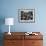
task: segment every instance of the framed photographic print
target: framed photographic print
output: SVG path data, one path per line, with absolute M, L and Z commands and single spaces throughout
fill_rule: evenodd
M 18 18 L 19 22 L 26 23 L 34 23 L 35 21 L 35 9 L 18 9 L 18 16 L 19 20 Z

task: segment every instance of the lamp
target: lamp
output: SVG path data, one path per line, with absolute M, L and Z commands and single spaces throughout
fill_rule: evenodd
M 9 30 L 8 34 L 11 35 L 10 30 L 10 25 L 14 25 L 14 18 L 5 18 L 5 25 L 9 25 Z

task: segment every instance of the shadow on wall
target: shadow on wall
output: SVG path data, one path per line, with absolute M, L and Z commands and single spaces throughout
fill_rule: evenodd
M 4 16 L 0 16 L 0 46 L 3 46 L 3 35 L 4 33 L 2 31 L 2 25 L 4 25 L 5 21 L 5 17 Z

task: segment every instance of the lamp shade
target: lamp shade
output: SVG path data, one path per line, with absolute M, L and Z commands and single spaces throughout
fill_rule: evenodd
M 14 18 L 5 18 L 5 25 L 14 25 Z

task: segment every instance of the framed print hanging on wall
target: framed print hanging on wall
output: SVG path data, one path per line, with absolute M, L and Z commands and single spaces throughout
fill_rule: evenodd
M 34 23 L 35 21 L 35 9 L 18 9 L 18 18 L 19 22 L 24 23 Z

